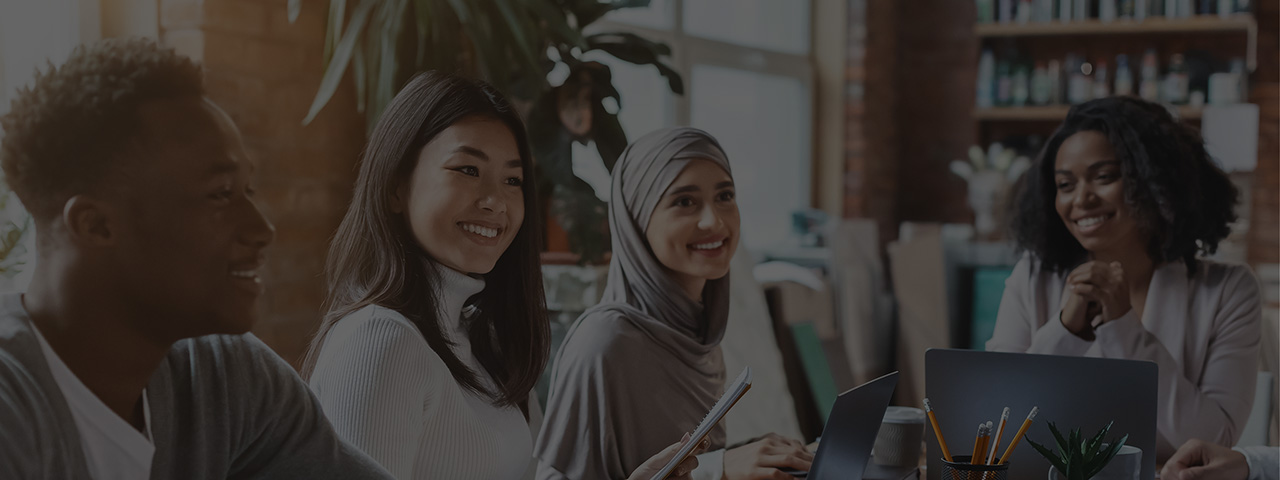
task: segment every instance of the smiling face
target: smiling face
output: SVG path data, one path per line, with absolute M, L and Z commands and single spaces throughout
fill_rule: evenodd
M 692 298 L 701 298 L 701 291 L 706 281 L 721 278 L 727 274 L 737 245 L 740 222 L 732 179 L 726 171 L 710 160 L 692 160 L 666 190 L 656 206 L 645 232 L 649 244 L 658 260 L 667 267 Z
M 1056 154 L 1055 167 L 1056 210 L 1068 230 L 1084 248 L 1092 254 L 1120 251 L 1131 251 L 1135 247 L 1140 251 L 1145 242 L 1130 208 L 1124 200 L 1124 181 L 1120 163 L 1105 135 L 1096 131 L 1081 131 L 1064 140 Z
M 397 208 L 405 214 L 416 241 L 435 261 L 462 273 L 483 274 L 489 272 L 509 246 L 522 226 L 524 215 L 522 162 L 516 140 L 510 129 L 500 121 L 486 117 L 475 116 L 465 118 L 444 130 L 422 148 L 410 178 L 399 189 Z
M 258 272 L 264 261 L 264 249 L 274 240 L 274 230 L 255 205 L 250 184 L 251 165 L 237 129 L 225 113 L 208 100 L 193 98 L 152 102 L 139 109 L 154 141 L 145 154 L 137 157 L 119 181 L 127 192 L 123 228 L 110 258 L 135 304 L 150 305 L 145 328 L 156 336 L 173 339 L 217 333 L 243 333 L 251 328 L 256 318 L 256 300 L 264 290 Z

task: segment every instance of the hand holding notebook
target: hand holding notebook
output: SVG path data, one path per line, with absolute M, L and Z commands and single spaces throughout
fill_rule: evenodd
M 747 366 L 734 382 L 726 387 L 725 392 L 704 418 L 692 434 L 693 441 L 687 442 L 675 456 L 668 462 L 666 466 L 654 476 L 652 480 L 664 480 L 686 458 L 691 454 L 696 446 L 700 444 L 710 433 L 713 428 L 747 391 L 751 386 L 751 368 Z

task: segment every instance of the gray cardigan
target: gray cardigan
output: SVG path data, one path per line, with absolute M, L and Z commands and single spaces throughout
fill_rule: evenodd
M 155 449 L 151 479 L 221 479 L 225 478 L 300 479 L 377 479 L 392 478 L 364 454 L 338 439 L 308 388 L 292 368 L 253 335 L 211 335 L 178 341 L 153 375 L 147 387 Z M 0 295 L 0 479 L 89 479 L 78 431 L 68 406 L 49 369 L 18 293 Z

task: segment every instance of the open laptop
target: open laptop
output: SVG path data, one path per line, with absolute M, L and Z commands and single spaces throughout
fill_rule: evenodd
M 885 413 L 897 384 L 898 372 L 893 372 L 842 393 L 837 398 L 824 428 L 822 437 L 810 471 L 806 473 L 787 469 L 782 470 L 796 477 L 812 480 L 862 480 L 874 443 Z
M 1087 439 L 1111 421 L 1115 422 L 1108 436 L 1116 439 L 1129 434 L 1126 444 L 1142 449 L 1142 480 L 1154 480 L 1156 454 L 1157 365 L 1153 362 L 1049 355 L 985 352 L 964 350 L 931 349 L 926 352 L 926 394 L 933 406 L 938 423 L 953 455 L 971 453 L 977 424 L 987 421 L 998 422 L 1003 407 L 1012 409 L 999 449 L 1002 453 L 1034 405 L 1040 411 L 1010 459 L 1009 479 L 1045 478 L 1050 464 L 1028 443 L 1027 438 L 1053 449 L 1054 441 L 1047 425 L 1053 421 L 1062 433 L 1078 428 Z M 928 479 L 939 480 L 942 468 L 940 449 L 932 429 L 927 429 Z

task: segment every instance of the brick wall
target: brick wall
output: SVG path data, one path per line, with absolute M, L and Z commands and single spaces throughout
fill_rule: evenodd
M 898 178 L 896 163 L 898 156 L 898 135 L 896 97 L 892 94 L 896 78 L 897 18 L 899 9 L 896 2 L 869 0 L 849 0 L 849 17 L 846 80 L 845 190 L 843 215 L 852 218 L 874 218 L 878 223 L 882 245 L 897 236 L 898 215 L 896 209 Z
M 952 159 L 964 157 L 973 141 L 974 130 L 970 116 L 975 78 L 977 40 L 972 36 L 973 8 L 970 1 L 926 0 L 906 6 L 900 2 L 851 0 L 846 97 L 846 190 L 844 208 L 845 216 L 877 219 L 883 243 L 897 238 L 897 226 L 904 221 L 968 222 L 972 217 L 964 201 L 965 182 L 949 173 L 948 164 Z
M 363 116 L 355 111 L 354 95 L 349 85 L 343 85 L 324 112 L 308 126 L 300 125 L 320 81 L 327 1 L 305 0 L 301 16 L 294 25 L 288 22 L 285 1 L 233 0 L 160 0 L 161 40 L 183 53 L 203 61 L 210 97 L 227 111 L 240 128 L 249 153 L 259 166 L 256 176 L 259 205 L 277 229 L 277 240 L 269 250 L 264 276 L 267 292 L 261 304 L 262 317 L 254 332 L 286 359 L 298 363 L 318 322 L 325 293 L 322 271 L 329 239 L 339 223 L 347 205 L 364 136 Z
M 898 100 L 899 151 L 898 166 L 899 171 L 898 212 L 900 221 L 931 222 L 971 222 L 973 217 L 966 203 L 966 182 L 949 172 L 951 160 L 967 158 L 968 147 L 975 143 L 975 129 L 971 114 L 973 108 L 979 44 L 972 31 L 976 17 L 974 2 L 956 2 L 952 0 L 918 0 L 899 15 L 898 46 L 899 61 L 895 95 Z
M 1260 121 L 1258 165 L 1255 171 L 1249 239 L 1248 253 L 1251 263 L 1271 263 L 1280 262 L 1280 0 L 1263 0 L 1256 5 L 1258 26 L 1258 69 L 1252 76 L 1251 101 L 1260 105 Z

